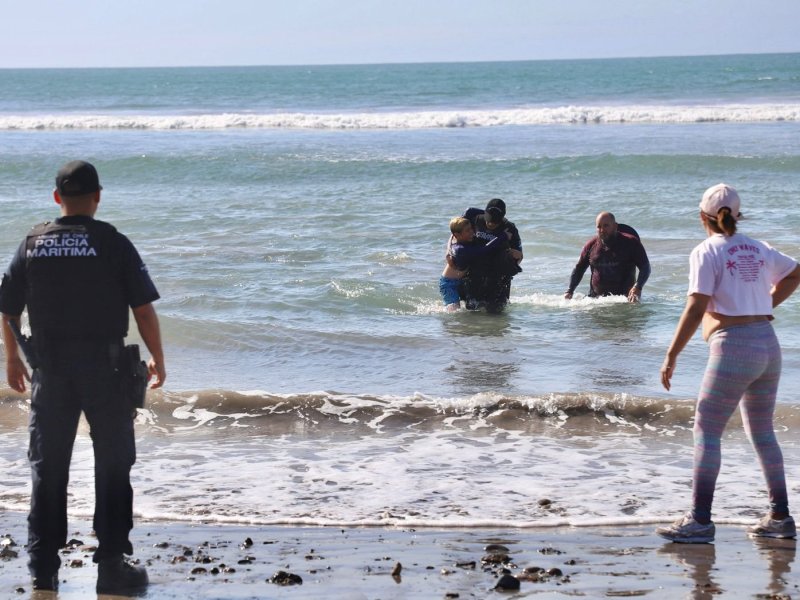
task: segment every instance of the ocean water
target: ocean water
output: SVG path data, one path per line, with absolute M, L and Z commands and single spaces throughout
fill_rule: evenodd
M 692 406 L 707 355 L 699 336 L 681 354 L 671 393 L 660 388 L 659 368 L 685 300 L 689 252 L 703 237 L 696 208 L 704 188 L 723 180 L 737 187 L 743 199 L 742 230 L 800 258 L 800 54 L 771 55 L 497 63 L 295 67 L 59 70 L 0 70 L 0 256 L 4 268 L 29 226 L 58 215 L 51 196 L 55 171 L 65 161 L 81 157 L 97 164 L 104 190 L 98 218 L 109 220 L 135 242 L 157 283 L 168 374 L 165 390 L 151 393 L 137 427 L 139 463 L 134 467 L 135 511 L 144 518 L 275 524 L 527 527 L 652 522 L 674 517 L 690 503 Z M 522 236 L 525 258 L 504 314 L 443 313 L 438 291 L 449 219 L 494 197 L 502 197 Z M 639 230 L 654 269 L 639 306 L 616 299 L 587 300 L 588 276 L 572 301 L 562 300 L 569 274 L 602 209 Z M 747 522 L 764 510 L 766 501 L 761 471 L 736 418 L 725 435 L 715 514 L 717 522 Z M 777 416 L 792 497 L 800 492 L 800 450 L 794 434 L 800 422 L 800 304 L 794 297 L 778 309 L 775 326 L 784 348 L 784 372 Z M 0 385 L 0 509 L 26 511 L 30 486 L 26 455 L 28 398 Z M 73 456 L 70 511 L 85 516 L 93 511 L 91 443 L 83 426 Z

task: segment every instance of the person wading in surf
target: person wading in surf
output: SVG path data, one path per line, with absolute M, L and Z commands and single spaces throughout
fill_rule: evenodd
M 626 296 L 630 302 L 640 302 L 642 290 L 651 272 L 648 256 L 635 231 L 629 226 L 618 224 L 613 214 L 609 212 L 601 212 L 596 218 L 597 235 L 588 241 L 582 249 L 579 259 L 572 272 L 568 288 L 564 295 L 564 299 L 571 299 L 587 268 L 591 269 L 591 276 L 589 297 L 616 295 Z

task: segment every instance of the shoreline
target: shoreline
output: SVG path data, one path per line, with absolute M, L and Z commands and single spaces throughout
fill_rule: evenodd
M 143 597 L 160 600 L 185 598 L 230 599 L 275 597 L 308 598 L 484 598 L 493 591 L 505 568 L 519 581 L 520 589 L 511 593 L 516 598 L 570 596 L 594 597 L 703 598 L 733 593 L 738 597 L 781 598 L 800 597 L 800 563 L 794 565 L 797 540 L 749 539 L 741 526 L 718 525 L 716 543 L 700 545 L 673 544 L 660 539 L 649 525 L 602 527 L 509 529 L 426 529 L 257 526 L 138 521 L 131 534 L 136 560 L 147 567 L 151 584 Z M 63 551 L 58 599 L 69 600 L 94 595 L 96 569 L 91 560 L 91 547 L 95 542 L 88 519 L 71 520 L 68 538 L 82 543 Z M 6 548 L 13 555 L 2 558 L 0 573 L 0 595 L 19 598 L 32 593 L 25 549 L 26 514 L 3 511 L 0 515 L 0 539 L 12 538 L 17 545 Z M 299 576 L 303 583 L 283 586 L 268 581 L 281 572 Z M 28 597 L 55 598 L 54 594 L 38 592 Z

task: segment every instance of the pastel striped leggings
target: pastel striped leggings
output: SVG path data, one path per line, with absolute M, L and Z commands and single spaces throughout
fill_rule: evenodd
M 721 463 L 720 441 L 727 422 L 739 404 L 745 430 L 758 456 L 766 482 L 771 507 L 774 512 L 788 512 L 788 504 L 782 453 L 774 432 L 773 417 L 781 368 L 781 350 L 771 324 L 765 321 L 727 328 L 716 332 L 709 339 L 709 358 L 698 399 L 694 432 L 693 512 L 696 519 L 703 523 L 710 519 L 715 486 Z

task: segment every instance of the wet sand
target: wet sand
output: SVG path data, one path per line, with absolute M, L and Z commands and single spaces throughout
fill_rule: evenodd
M 133 532 L 134 558 L 147 567 L 152 585 L 140 597 L 155 599 L 336 598 L 350 599 L 449 598 L 483 598 L 496 595 L 493 591 L 505 569 L 519 584 L 519 590 L 503 592 L 500 597 L 526 598 L 577 597 L 715 598 L 722 597 L 782 599 L 800 597 L 800 565 L 795 565 L 796 540 L 750 540 L 740 526 L 718 526 L 716 544 L 683 546 L 662 541 L 653 532 L 654 525 L 578 528 L 436 530 L 428 529 L 338 528 L 275 526 L 268 527 L 154 522 L 138 522 Z M 12 538 L 16 546 L 4 542 L 0 567 L 0 597 L 79 599 L 94 596 L 96 569 L 91 560 L 91 547 L 95 542 L 88 520 L 71 520 L 69 537 L 80 543 L 63 551 L 59 594 L 32 592 L 27 569 L 25 514 L 0 512 L 0 539 Z M 280 572 L 298 577 L 302 582 L 283 586 L 270 581 Z

